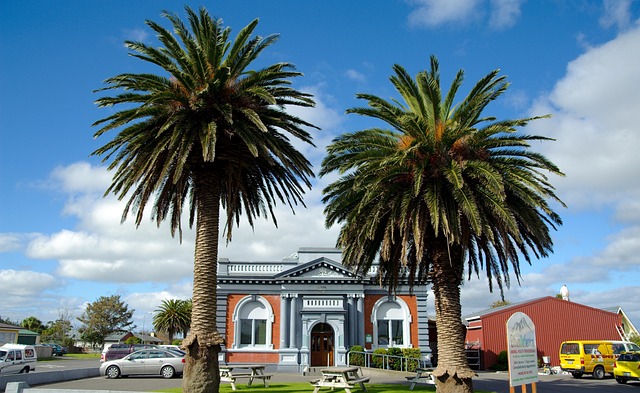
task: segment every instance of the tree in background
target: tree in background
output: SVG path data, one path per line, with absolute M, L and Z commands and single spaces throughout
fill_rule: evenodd
M 561 219 L 546 202 L 549 198 L 561 204 L 547 178 L 547 173 L 562 175 L 557 167 L 541 155 L 530 150 L 530 141 L 546 141 L 545 137 L 518 133 L 517 129 L 538 118 L 499 120 L 482 114 L 488 104 L 506 91 L 508 84 L 497 70 L 488 74 L 475 85 L 463 101 L 454 105 L 456 94 L 463 81 L 463 70 L 458 72 L 446 96 L 442 96 L 438 61 L 432 56 L 430 70 L 419 72 L 414 81 L 401 65 L 394 65 L 395 74 L 390 79 L 402 99 L 389 101 L 370 94 L 358 94 L 358 98 L 366 100 L 369 106 L 351 109 L 347 112 L 382 120 L 389 128 L 376 127 L 339 136 L 327 148 L 327 156 L 322 163 L 321 176 L 336 171 L 341 177 L 323 190 L 327 226 L 342 223 L 337 245 L 343 249 L 343 261 L 354 266 L 359 273 L 366 273 L 377 258 L 381 279 L 392 291 L 406 272 L 410 285 L 430 283 L 434 292 L 439 360 L 435 372 L 438 393 L 472 392 L 474 371 L 469 368 L 465 352 L 465 330 L 461 320 L 460 289 L 467 269 L 469 277 L 484 270 L 492 291 L 495 280 L 503 297 L 503 285 L 509 286 L 510 265 L 519 281 L 521 257 L 530 263 L 531 254 L 543 258 L 553 250 L 549 229 L 561 224 Z
M 42 321 L 34 316 L 32 316 L 25 318 L 20 324 L 20 326 L 26 329 L 36 333 L 41 334 L 46 327 L 42 322 Z
M 72 314 L 70 310 L 62 309 L 59 312 L 58 318 L 54 321 L 48 321 L 46 327 L 41 334 L 41 341 L 46 343 L 51 342 L 60 344 L 69 347 L 73 344 L 73 340 L 70 339 L 70 335 L 72 328 L 71 317 L 72 319 Z
M 167 300 L 163 300 L 159 308 L 155 310 L 153 321 L 154 329 L 157 331 L 162 331 L 167 332 L 169 344 L 173 343 L 173 337 L 175 333 L 188 331 L 191 321 L 191 312 L 190 301 L 188 301 L 177 299 L 169 299 Z
M 503 299 L 494 302 L 488 307 L 492 308 L 496 308 L 506 306 L 511 304 L 512 303 L 508 300 Z
M 128 199 L 122 218 L 134 213 L 136 226 L 142 222 L 147 205 L 153 203 L 151 218 L 159 224 L 166 219 L 170 222 L 171 234 L 182 236 L 181 218 L 184 208 L 189 211 L 189 226 L 196 226 L 191 328 L 182 345 L 187 352 L 183 380 L 183 390 L 190 393 L 219 391 L 219 374 L 218 355 L 225 340 L 217 329 L 216 294 L 220 207 L 224 208 L 226 240 L 231 241 L 233 225 L 244 215 L 252 227 L 257 216 L 270 217 L 276 225 L 274 208 L 279 201 L 292 207 L 300 203 L 313 175 L 310 162 L 294 146 L 293 141 L 312 144 L 312 137 L 302 128 L 314 126 L 286 112 L 291 107 L 309 107 L 314 105 L 311 95 L 292 89 L 290 79 L 301 75 L 290 63 L 278 63 L 256 70 L 248 69 L 263 51 L 277 40 L 277 35 L 251 37 L 258 23 L 257 18 L 240 31 L 234 41 L 230 41 L 230 28 L 224 26 L 221 19 L 213 19 L 203 7 L 198 13 L 187 7 L 188 26 L 172 13 L 163 12 L 173 27 L 173 33 L 152 21 L 145 22 L 156 33 L 161 46 L 154 47 L 138 42 L 125 42 L 134 57 L 160 67 L 161 75 L 125 73 L 105 80 L 107 87 L 101 90 L 120 90 L 121 94 L 96 100 L 100 107 L 122 105 L 122 109 L 95 123 L 98 137 L 111 130 L 120 129 L 111 141 L 93 153 L 113 161 L 108 168 L 116 171 L 107 193 L 115 193 L 119 199 Z
M 131 309 L 120 299 L 120 295 L 113 295 L 108 297 L 102 296 L 92 303 L 88 304 L 83 314 L 77 319 L 83 324 L 79 329 L 82 339 L 87 342 L 103 346 L 105 337 L 115 332 L 126 331 L 133 324 L 132 317 L 135 310 Z

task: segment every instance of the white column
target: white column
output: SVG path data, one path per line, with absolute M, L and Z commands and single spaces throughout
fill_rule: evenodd
M 289 317 L 288 308 L 288 303 L 287 294 L 281 294 L 280 307 L 280 349 L 288 347 L 288 333 L 287 329 L 288 325 L 288 315 Z
M 289 332 L 289 348 L 296 348 L 296 332 L 297 310 L 297 294 L 291 294 L 290 303 L 290 309 Z
M 364 294 L 359 294 L 357 298 L 357 315 L 356 336 L 356 340 L 355 344 L 365 346 L 364 327 Z

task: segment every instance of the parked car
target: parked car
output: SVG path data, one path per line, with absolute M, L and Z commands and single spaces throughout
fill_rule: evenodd
M 157 346 L 163 349 L 175 350 L 182 351 L 182 350 L 178 345 L 174 345 L 162 344 L 164 345 L 159 345 Z
M 559 351 L 560 365 L 561 369 L 566 372 L 570 372 L 574 378 L 580 378 L 585 374 L 591 374 L 594 379 L 603 379 L 606 373 L 613 374 L 613 366 L 615 358 L 611 341 L 601 340 L 587 340 L 585 341 L 578 340 L 574 341 L 566 341 L 562 343 Z
M 113 360 L 120 359 L 136 351 L 144 349 L 156 349 L 160 348 L 156 345 L 150 344 L 113 344 L 102 352 L 100 361 L 103 362 Z
M 68 352 L 67 348 L 55 343 L 52 343 L 48 344 L 42 344 L 43 346 L 47 346 L 52 347 L 52 355 L 55 356 L 62 356 L 68 353 Z
M 620 354 L 618 358 L 614 364 L 614 376 L 617 382 L 621 384 L 625 384 L 630 380 L 635 380 L 640 381 L 640 352 L 636 352 L 634 353 L 626 353 Z
M 28 373 L 31 371 L 35 371 L 35 367 L 37 360 L 37 355 L 34 346 L 18 344 L 4 344 L 0 349 L 0 375 L 12 373 Z
M 138 375 L 159 375 L 165 378 L 172 378 L 183 373 L 185 358 L 185 353 L 181 351 L 158 349 L 145 349 L 134 352 L 120 359 L 104 362 L 100 367 L 100 374 L 109 378 L 117 378 L 121 376 Z

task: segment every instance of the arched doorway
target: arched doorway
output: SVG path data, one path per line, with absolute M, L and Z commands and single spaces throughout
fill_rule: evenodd
M 329 324 L 323 323 L 318 323 L 313 328 L 311 332 L 311 366 L 334 366 L 334 330 Z

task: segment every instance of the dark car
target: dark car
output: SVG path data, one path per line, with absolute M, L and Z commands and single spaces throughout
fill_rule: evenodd
M 156 345 L 150 344 L 113 344 L 101 353 L 101 362 L 109 361 L 123 358 L 128 355 L 136 351 L 144 349 L 156 349 L 160 348 Z
M 62 356 L 68 353 L 68 352 L 67 348 L 55 343 L 51 343 L 47 344 L 42 344 L 43 346 L 47 346 L 52 348 L 52 355 L 55 356 Z

